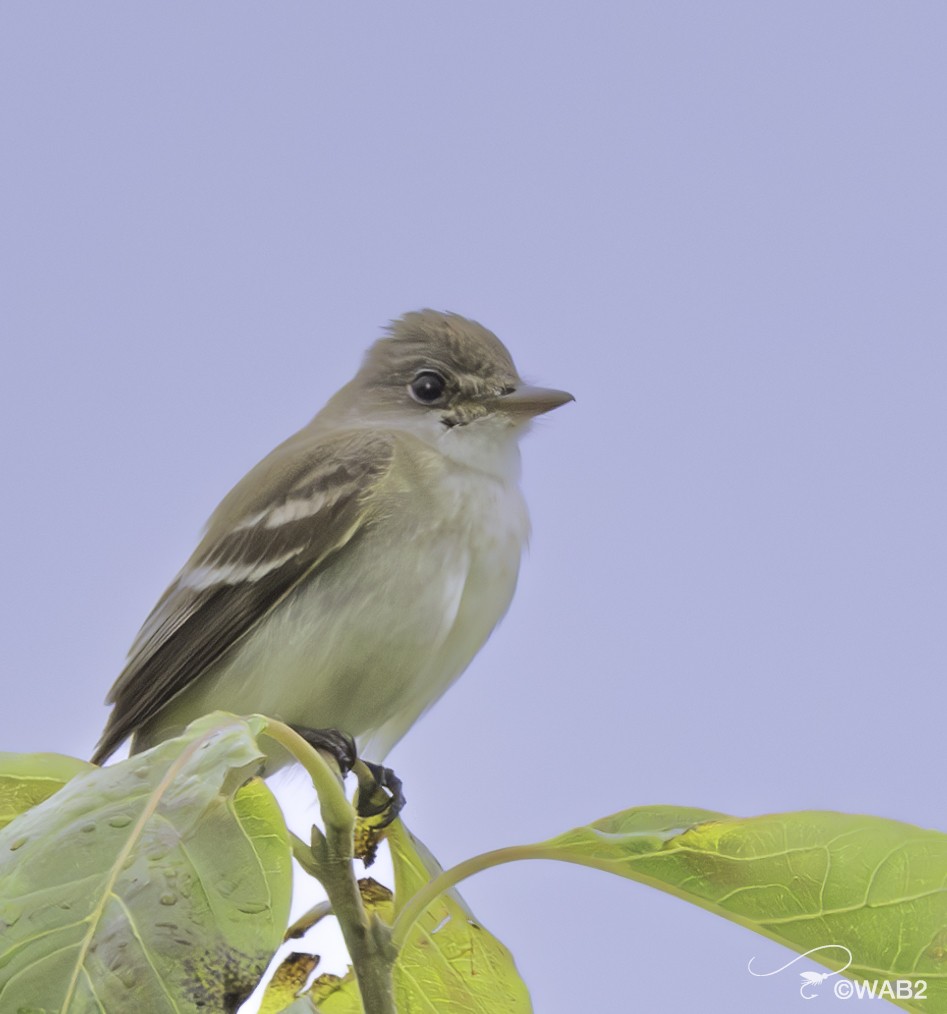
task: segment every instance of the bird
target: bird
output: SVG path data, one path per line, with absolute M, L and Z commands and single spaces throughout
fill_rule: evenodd
M 181 733 L 189 722 L 212 711 L 267 715 L 305 731 L 339 733 L 376 765 L 465 670 L 510 606 L 529 533 L 529 516 L 520 486 L 519 440 L 535 417 L 574 400 L 571 393 L 524 384 L 506 347 L 492 331 L 459 314 L 423 309 L 393 320 L 369 349 L 357 373 L 306 426 L 275 448 L 237 483 L 214 511 L 197 547 L 147 617 L 105 702 L 113 706 L 92 760 L 100 765 L 129 737 L 133 755 Z

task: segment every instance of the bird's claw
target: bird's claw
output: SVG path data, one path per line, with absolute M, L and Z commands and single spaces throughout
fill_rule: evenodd
M 313 728 L 295 725 L 289 725 L 296 732 L 314 748 L 329 753 L 336 761 L 343 777 L 351 771 L 358 760 L 356 744 L 352 737 L 336 729 Z
M 359 780 L 359 789 L 357 805 L 357 814 L 364 819 L 370 819 L 382 816 L 381 821 L 372 821 L 377 830 L 383 830 L 398 817 L 406 802 L 402 787 L 402 781 L 391 769 L 375 763 L 359 760 L 355 766 L 355 772 Z
M 362 860 L 366 867 L 371 866 L 376 857 L 378 845 L 387 835 L 387 829 L 398 816 L 405 804 L 401 781 L 392 770 L 375 763 L 358 760 L 353 769 L 359 783 L 355 804 L 358 817 L 354 839 L 354 850 L 356 857 Z
M 292 725 L 293 729 L 314 748 L 329 753 L 337 763 L 342 777 L 352 771 L 358 779 L 358 790 L 355 803 L 358 819 L 354 841 L 355 855 L 369 867 L 374 861 L 379 843 L 383 840 L 387 828 L 399 815 L 405 804 L 401 781 L 391 769 L 376 763 L 364 761 L 358 757 L 355 743 L 352 737 L 336 729 L 317 729 Z
M 392 769 L 373 762 L 363 761 L 358 757 L 355 741 L 351 736 L 336 729 L 321 729 L 292 725 L 292 729 L 316 749 L 328 752 L 336 761 L 343 777 L 351 771 L 358 777 L 359 785 L 357 812 L 360 818 L 371 819 L 376 830 L 382 830 L 398 817 L 405 804 L 401 781 Z M 380 821 L 372 820 L 383 815 Z

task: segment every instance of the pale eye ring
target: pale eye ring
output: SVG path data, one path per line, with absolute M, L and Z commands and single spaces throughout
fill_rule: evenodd
M 408 386 L 409 393 L 414 400 L 421 404 L 428 405 L 433 405 L 442 400 L 446 387 L 446 380 L 441 374 L 433 370 L 424 370 L 419 372 Z

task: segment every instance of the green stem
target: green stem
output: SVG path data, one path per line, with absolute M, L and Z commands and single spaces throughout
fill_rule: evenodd
M 510 862 L 532 859 L 561 859 L 553 850 L 538 844 L 513 846 L 487 852 L 464 861 L 437 875 L 409 899 L 393 923 L 391 930 L 391 941 L 396 950 L 400 951 L 412 926 L 436 898 L 473 874 Z
M 293 852 L 302 867 L 319 880 L 326 892 L 333 913 L 338 920 L 357 980 L 365 1014 L 397 1014 L 394 1002 L 392 971 L 396 954 L 390 940 L 390 929 L 376 917 L 367 914 L 363 905 L 352 863 L 356 813 L 345 796 L 340 778 L 316 750 L 292 729 L 280 722 L 269 720 L 265 733 L 286 749 L 309 773 L 319 798 L 325 833 L 314 827 L 310 846 L 294 835 L 291 836 Z
M 342 932 L 356 976 L 365 1014 L 397 1014 L 394 999 L 392 971 L 397 953 L 391 945 L 389 928 L 375 916 L 365 912 L 351 860 L 352 836 L 342 841 L 328 827 L 325 841 L 314 843 L 313 853 L 318 878 L 325 890 Z
M 313 852 L 313 845 L 306 842 L 290 830 L 289 834 L 292 853 L 293 857 L 306 873 L 313 877 L 318 877 L 318 869 Z M 313 840 L 315 841 L 318 828 L 313 827 Z

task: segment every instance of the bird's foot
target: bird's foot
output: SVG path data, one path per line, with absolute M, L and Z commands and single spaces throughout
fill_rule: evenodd
M 357 814 L 364 819 L 368 819 L 382 816 L 381 820 L 375 823 L 376 828 L 383 829 L 399 816 L 406 802 L 402 787 L 402 781 L 391 769 L 375 763 L 360 760 L 355 767 L 355 772 L 359 780 L 359 791 L 357 803 Z
M 295 725 L 289 726 L 314 748 L 328 753 L 336 761 L 343 777 L 352 770 L 358 759 L 355 741 L 351 736 L 336 729 L 321 729 Z
M 382 820 L 372 822 L 378 830 L 385 828 L 399 815 L 405 804 L 402 783 L 393 770 L 375 763 L 361 760 L 358 756 L 354 738 L 336 729 L 317 729 L 295 725 L 290 725 L 313 748 L 327 752 L 335 759 L 343 776 L 354 771 L 359 781 L 357 812 L 362 819 L 371 819 L 384 815 Z
M 379 844 L 387 835 L 387 829 L 400 813 L 405 803 L 401 780 L 390 769 L 374 763 L 358 760 L 353 769 L 359 783 L 355 804 L 358 816 L 354 840 L 354 853 L 368 868 L 374 862 Z

